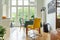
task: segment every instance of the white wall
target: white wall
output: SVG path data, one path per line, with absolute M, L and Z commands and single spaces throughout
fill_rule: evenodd
M 41 19 L 41 9 L 43 6 L 43 0 L 37 0 L 37 17 L 40 17 Z
M 2 18 L 3 12 L 4 14 L 5 17 L 5 14 L 8 15 L 8 0 L 0 0 L 0 20 Z M 8 17 L 9 16 L 7 16 L 7 17 Z
M 48 14 L 48 3 L 52 0 L 44 0 L 44 5 L 46 8 L 46 22 L 49 23 L 50 23 L 52 30 L 55 30 L 56 28 L 56 12 L 54 13 Z
M 8 19 L 8 1 L 10 0 L 2 0 L 3 10 L 3 14 L 1 15 L 6 16 L 7 16 Z
M 0 20 L 2 16 L 2 0 L 0 0 Z

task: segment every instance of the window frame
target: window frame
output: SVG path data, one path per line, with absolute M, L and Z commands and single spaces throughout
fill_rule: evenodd
M 30 18 L 30 7 L 35 7 L 36 9 L 36 14 L 37 12 L 37 1 L 35 0 L 35 5 L 29 5 L 31 4 L 25 5 L 24 4 L 24 0 L 22 0 L 23 4 L 22 5 L 18 5 L 18 0 L 16 0 L 16 5 L 12 5 L 11 1 L 12 3 L 12 0 L 10 0 L 10 18 L 12 18 L 12 10 L 11 12 L 12 8 L 11 10 L 12 7 L 16 7 L 16 17 L 16 21 L 19 21 L 17 19 L 19 19 L 18 16 L 18 7 L 22 7 L 23 9 L 22 8 L 24 14 L 24 7 L 28 7 L 29 12 L 28 13 L 29 17 L 27 18 Z M 30 1 L 31 0 L 28 0 L 28 4 Z M 34 15 L 36 15 L 35 13 Z M 24 15 L 23 14 L 23 16 L 24 16 Z

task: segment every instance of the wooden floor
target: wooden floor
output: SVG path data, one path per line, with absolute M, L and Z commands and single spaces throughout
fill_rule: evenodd
M 25 28 L 21 27 L 23 28 L 16 27 L 12 27 L 14 28 L 11 28 L 10 33 L 10 40 L 50 40 L 50 35 L 51 34 L 42 32 L 42 37 L 39 33 L 39 37 L 38 35 L 37 37 L 33 39 L 28 36 L 26 36 Z
M 52 32 L 51 33 L 51 40 L 60 40 L 60 28 L 56 30 Z
M 46 33 L 45 33 L 41 36 L 39 36 L 34 39 L 30 38 L 31 37 L 26 37 L 26 40 L 50 40 L 50 34 Z
M 31 37 L 27 36 L 26 35 L 26 29 L 22 27 L 23 28 L 18 27 L 14 27 L 10 29 L 10 40 L 60 40 L 60 29 L 58 30 L 57 28 L 57 30 L 50 33 L 46 33 L 42 31 L 42 28 L 41 31 L 42 37 L 39 33 L 38 35 L 40 35 L 33 39 Z
M 56 30 L 49 33 L 45 33 L 45 32 L 42 33 L 42 37 L 40 36 L 34 39 L 35 40 L 60 40 L 60 28 L 56 29 Z M 34 40 L 31 38 L 27 37 L 26 40 Z
M 50 33 L 47 33 L 43 32 L 42 27 L 41 30 L 41 34 L 37 34 L 39 35 L 33 39 L 27 36 L 26 35 L 26 40 L 50 40 Z
M 28 36 L 26 36 L 26 29 L 23 27 L 19 28 L 21 27 L 14 27 L 10 28 L 10 35 L 9 33 L 10 37 L 7 37 L 3 40 L 60 40 L 60 29 L 58 30 L 57 28 L 57 30 L 50 33 L 46 33 L 42 31 L 42 28 L 41 30 L 42 36 L 39 36 L 34 39 L 33 39 Z M 7 33 L 9 32 L 8 30 Z M 6 36 L 7 36 L 7 35 L 6 34 Z

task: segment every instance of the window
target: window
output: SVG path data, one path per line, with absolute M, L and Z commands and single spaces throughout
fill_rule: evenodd
M 15 21 L 16 17 L 16 7 L 12 7 L 11 10 L 12 8 L 11 13 L 11 17 L 12 21 Z
M 16 5 L 16 0 L 12 0 L 12 5 Z
M 15 21 L 19 21 L 20 18 L 23 18 L 24 20 L 25 21 L 30 19 L 32 15 L 34 15 L 36 12 L 36 1 L 34 0 L 10 0 L 10 9 L 9 7 L 10 11 L 9 9 L 10 13 L 11 17 L 10 15 L 12 21 L 15 22 Z

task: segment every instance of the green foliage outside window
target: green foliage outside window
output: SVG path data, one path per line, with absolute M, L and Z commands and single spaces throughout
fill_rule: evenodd
M 24 18 L 24 22 L 25 21 L 29 19 L 28 17 L 31 16 L 29 17 L 34 18 L 35 11 L 35 7 L 30 7 L 30 12 L 28 11 L 28 7 L 24 7 L 24 13 L 22 7 L 21 6 L 19 9 L 18 7 L 18 18 L 21 19 L 19 18 Z M 10 19 L 14 22 L 16 19 L 16 13 L 13 13 L 12 15 L 12 19 Z M 30 14 L 30 15 L 29 16 L 29 14 Z

